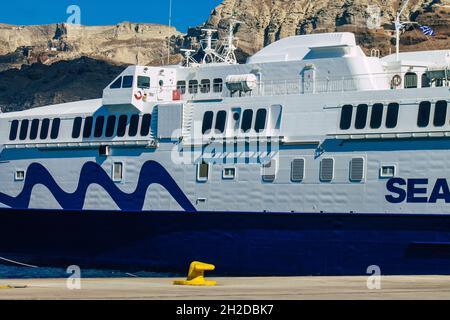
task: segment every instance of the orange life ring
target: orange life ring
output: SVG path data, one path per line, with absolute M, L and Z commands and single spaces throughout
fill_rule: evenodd
M 141 91 L 139 91 L 135 94 L 134 95 L 135 99 L 137 100 L 141 100 L 143 97 L 143 95 Z

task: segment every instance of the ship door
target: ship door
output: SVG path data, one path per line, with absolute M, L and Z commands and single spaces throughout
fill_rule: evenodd
M 302 85 L 303 93 L 315 93 L 315 84 L 316 72 L 314 64 L 309 66 L 307 66 L 301 71 Z

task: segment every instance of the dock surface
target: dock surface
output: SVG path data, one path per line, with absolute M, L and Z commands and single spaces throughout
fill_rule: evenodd
M 0 280 L 0 288 L 8 285 L 17 287 L 26 286 L 26 288 L 0 289 L 0 299 L 30 299 L 34 300 L 59 299 L 120 299 L 179 300 L 224 300 L 283 299 L 287 300 L 334 299 L 344 300 L 377 299 L 450 299 L 450 276 L 394 276 L 381 278 L 381 289 L 367 289 L 367 277 L 306 277 L 266 278 L 210 278 L 219 282 L 217 287 L 208 287 L 174 286 L 172 283 L 174 279 L 164 278 L 81 279 L 81 290 L 69 290 L 66 285 L 66 279 L 38 279 Z

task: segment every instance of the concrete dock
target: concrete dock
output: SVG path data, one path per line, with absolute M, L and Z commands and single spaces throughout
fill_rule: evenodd
M 329 299 L 350 300 L 365 299 L 450 299 L 450 276 L 395 276 L 381 278 L 381 289 L 367 289 L 367 277 L 297 277 L 275 278 L 211 278 L 217 281 L 219 285 L 214 287 L 173 286 L 173 279 L 165 278 L 132 278 L 110 279 L 81 279 L 81 290 L 69 290 L 66 285 L 66 279 L 0 280 L 0 288 L 8 285 L 27 288 L 0 289 L 0 299 L 30 299 L 35 300 L 58 299 L 144 299 L 189 300 L 270 299 L 302 300 L 319 299 L 325 300 Z

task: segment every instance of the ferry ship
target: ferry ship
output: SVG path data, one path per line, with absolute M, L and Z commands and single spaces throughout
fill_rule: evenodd
M 155 67 L 130 65 L 105 88 L 101 99 L 55 105 L 0 115 L 0 256 L 2 260 L 40 266 L 70 266 L 133 269 L 163 272 L 183 272 L 192 260 L 216 264 L 218 275 L 363 275 L 373 266 L 378 266 L 382 274 L 450 274 L 450 195 L 448 163 L 450 159 L 450 50 L 399 53 L 382 57 L 375 50 L 369 57 L 359 48 L 352 33 L 313 34 L 285 38 L 264 48 L 241 65 L 236 62 L 232 24 L 228 38 L 220 45 L 212 37 L 214 30 L 205 30 L 208 38 L 202 43 L 204 59 L 196 61 L 191 50 L 185 50 L 186 60 L 180 65 Z

